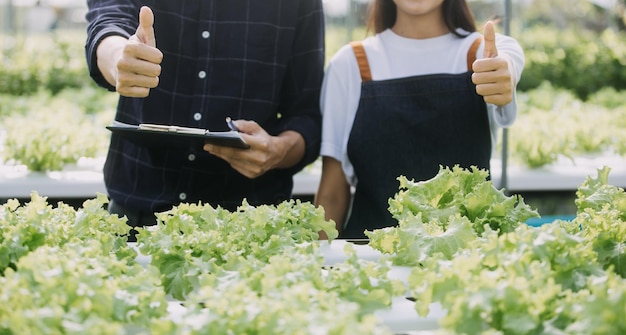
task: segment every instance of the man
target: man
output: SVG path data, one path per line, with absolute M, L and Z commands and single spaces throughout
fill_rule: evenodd
M 246 150 L 206 144 L 202 147 L 175 147 L 162 142 L 157 146 L 144 146 L 113 134 L 104 169 L 105 184 L 111 200 L 110 212 L 128 216 L 131 227 L 154 224 L 153 213 L 166 210 L 181 202 L 203 202 L 233 210 L 245 199 L 252 205 L 279 203 L 291 197 L 293 175 L 317 158 L 319 151 L 321 119 L 319 97 L 324 65 L 324 17 L 320 0 L 188 0 L 172 1 L 88 0 L 86 54 L 90 75 L 100 85 L 120 94 L 116 117 L 117 121 L 133 124 L 149 123 L 202 128 L 214 131 L 228 130 L 225 119 L 230 116 L 250 147 Z

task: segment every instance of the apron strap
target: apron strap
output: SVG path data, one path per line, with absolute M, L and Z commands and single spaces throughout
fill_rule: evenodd
M 350 43 L 352 47 L 357 60 L 357 62 L 361 76 L 363 82 L 371 81 L 372 77 L 367 57 L 363 45 L 361 41 L 354 41 Z
M 483 40 L 482 36 L 479 36 L 473 43 L 468 51 L 467 58 L 467 67 L 468 71 L 472 71 L 472 66 L 473 62 L 477 59 L 476 54 L 479 47 Z
M 349 43 L 350 44 L 356 57 L 362 81 L 364 82 L 371 81 L 372 77 L 367 56 L 361 41 L 354 41 Z M 480 35 L 472 44 L 469 49 L 467 55 L 467 67 L 468 71 L 471 71 L 473 62 L 477 59 L 476 54 L 479 47 L 483 39 Z

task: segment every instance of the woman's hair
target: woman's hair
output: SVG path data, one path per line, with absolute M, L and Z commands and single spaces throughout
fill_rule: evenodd
M 443 19 L 448 29 L 454 34 L 463 37 L 457 32 L 457 28 L 461 28 L 466 31 L 473 32 L 477 30 L 474 17 L 465 0 L 443 0 L 442 7 Z M 397 8 L 393 0 L 373 0 L 369 8 L 368 31 L 372 30 L 377 34 L 393 26 L 396 20 Z

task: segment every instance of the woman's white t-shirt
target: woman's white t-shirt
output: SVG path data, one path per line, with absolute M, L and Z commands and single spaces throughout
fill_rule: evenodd
M 383 80 L 439 73 L 457 74 L 467 72 L 467 53 L 471 45 L 479 35 L 477 31 L 462 39 L 452 33 L 429 39 L 412 39 L 401 37 L 389 29 L 363 41 L 373 80 Z M 359 103 L 361 90 L 361 78 L 355 55 L 350 45 L 345 45 L 330 60 L 323 83 L 321 97 L 321 108 L 323 116 L 321 155 L 337 159 L 341 164 L 349 184 L 355 187 L 357 182 L 352 165 L 347 156 L 347 143 Z M 524 63 L 523 51 L 515 39 L 505 35 L 496 34 L 496 44 L 499 56 L 505 57 L 509 62 L 509 67 L 516 83 L 520 78 Z M 492 143 L 495 143 L 498 127 L 509 127 L 517 117 L 517 106 L 514 93 L 514 100 L 506 106 L 487 105 L 488 114 L 491 127 Z M 483 44 L 477 50 L 477 59 L 482 58 Z M 463 35 L 468 33 L 459 30 Z

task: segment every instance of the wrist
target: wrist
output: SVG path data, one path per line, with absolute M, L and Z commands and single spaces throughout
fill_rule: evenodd
M 288 130 L 272 138 L 272 148 L 274 148 L 278 158 L 274 168 L 288 168 L 297 164 L 304 156 L 305 146 L 303 137 L 298 133 L 294 131 Z
M 116 86 L 118 74 L 117 68 L 117 64 L 120 58 L 122 57 L 123 49 L 128 40 L 122 36 L 116 35 L 110 35 L 101 40 L 96 50 L 97 64 L 99 70 L 107 82 L 113 86 Z

